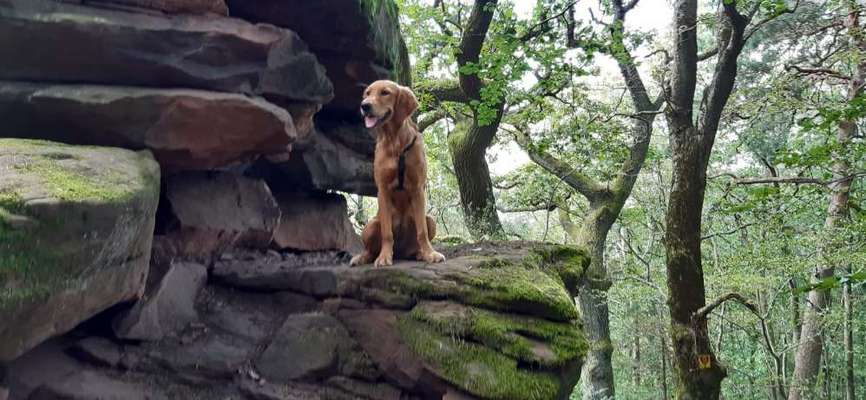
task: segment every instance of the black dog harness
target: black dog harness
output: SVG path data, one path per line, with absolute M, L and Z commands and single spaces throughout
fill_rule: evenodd
M 401 153 L 398 160 L 398 184 L 395 190 L 398 191 L 404 191 L 404 186 L 406 167 L 406 158 L 407 154 L 413 146 L 414 146 L 418 136 L 416 134 L 410 143 Z

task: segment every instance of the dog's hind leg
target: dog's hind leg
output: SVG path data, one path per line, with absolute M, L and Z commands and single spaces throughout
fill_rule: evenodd
M 445 257 L 440 253 L 434 250 L 430 242 L 431 238 L 431 233 L 435 234 L 435 223 L 432 225 L 428 224 L 433 220 L 426 213 L 426 206 L 422 192 L 419 196 L 420 200 L 412 204 L 412 211 L 415 223 L 416 237 L 418 250 L 416 259 L 429 263 L 436 263 L 445 261 Z
M 428 234 L 428 239 L 431 241 L 435 238 L 437 230 L 436 222 L 435 221 L 431 216 L 427 215 L 426 217 Z
M 364 245 L 364 249 L 362 253 L 354 256 L 350 262 L 351 266 L 363 265 L 372 263 L 376 258 L 381 247 L 381 229 L 380 224 L 377 218 L 373 218 L 367 224 L 362 234 L 362 241 Z

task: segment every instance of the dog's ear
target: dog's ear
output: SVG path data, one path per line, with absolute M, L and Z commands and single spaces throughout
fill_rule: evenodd
M 418 102 L 416 96 L 409 88 L 402 86 L 398 86 L 399 88 L 396 102 L 394 108 L 394 120 L 399 124 L 401 124 L 417 110 L 418 106 Z

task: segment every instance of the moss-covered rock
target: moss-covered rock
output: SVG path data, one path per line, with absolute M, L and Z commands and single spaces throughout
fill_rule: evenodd
M 139 296 L 146 279 L 159 186 L 159 168 L 150 153 L 98 147 L 72 146 L 37 140 L 0 139 L 0 314 L 5 322 L 0 326 L 0 362 L 11 360 L 48 337 L 66 331 L 85 319 L 115 304 Z
M 423 302 L 413 308 L 409 315 L 413 319 L 426 325 L 433 330 L 450 337 L 458 337 L 481 344 L 522 362 L 529 363 L 549 368 L 556 368 L 580 358 L 588 347 L 579 325 L 573 322 L 556 322 L 525 316 L 496 312 L 446 301 L 440 302 Z
M 574 303 L 577 285 L 589 261 L 584 251 L 570 247 L 526 242 L 476 243 L 441 249 L 448 257 L 447 261 L 434 265 L 404 261 L 387 268 L 337 266 L 324 264 L 300 266 L 290 261 L 254 263 L 240 259 L 217 261 L 212 275 L 229 285 L 256 290 L 301 292 L 325 301 L 364 349 L 388 378 L 408 392 L 441 393 L 454 390 L 485 399 L 563 399 L 568 397 L 577 381 L 587 347 Z
M 399 322 L 399 330 L 403 339 L 416 354 L 436 373 L 442 378 L 461 389 L 475 396 L 486 399 L 535 400 L 557 399 L 561 389 L 555 373 L 538 369 L 521 367 L 517 360 L 488 347 L 437 331 L 427 324 L 419 322 L 409 317 L 403 317 Z

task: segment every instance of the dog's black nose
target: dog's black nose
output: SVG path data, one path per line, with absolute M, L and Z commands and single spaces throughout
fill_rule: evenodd
M 372 105 L 369 103 L 362 103 L 360 109 L 361 107 L 361 112 L 364 114 L 368 114 L 371 110 L 372 109 Z

